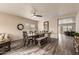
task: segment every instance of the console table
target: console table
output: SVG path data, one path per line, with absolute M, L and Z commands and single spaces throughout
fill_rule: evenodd
M 7 51 L 10 51 L 11 49 L 10 44 L 11 46 L 11 42 L 9 41 L 5 41 L 7 42 L 0 42 L 0 54 L 2 54 Z

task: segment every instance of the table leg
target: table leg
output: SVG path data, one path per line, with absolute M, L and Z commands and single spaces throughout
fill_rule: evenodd
M 10 52 L 11 49 L 11 45 L 10 47 L 11 43 L 9 41 L 8 43 L 8 49 Z
M 39 39 L 38 44 L 38 46 L 41 47 L 41 41 Z

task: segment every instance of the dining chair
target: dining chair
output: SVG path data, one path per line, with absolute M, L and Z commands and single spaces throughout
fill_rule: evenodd
M 28 36 L 27 31 L 23 31 L 23 36 L 24 46 L 28 45 L 26 46 L 33 45 L 34 40 L 33 39 L 33 38 Z
M 28 38 L 27 31 L 23 31 L 23 38 L 24 46 L 26 46 L 26 41 L 28 44 Z

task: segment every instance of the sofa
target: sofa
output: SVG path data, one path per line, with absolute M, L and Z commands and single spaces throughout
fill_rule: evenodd
M 9 34 L 3 33 L 1 33 L 0 36 L 0 54 L 6 53 L 5 52 L 10 50 L 10 46 L 11 42 L 10 44 Z
M 5 42 L 10 41 L 9 36 L 9 34 L 3 33 L 1 33 L 0 36 L 0 44 L 4 43 Z

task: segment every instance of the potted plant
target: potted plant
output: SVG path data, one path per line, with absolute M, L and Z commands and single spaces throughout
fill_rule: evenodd
M 77 32 L 75 33 L 74 34 L 75 39 L 79 39 L 79 33 Z

